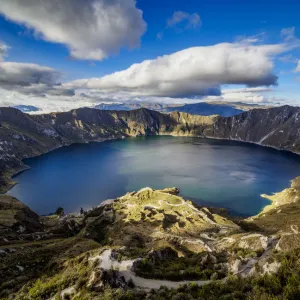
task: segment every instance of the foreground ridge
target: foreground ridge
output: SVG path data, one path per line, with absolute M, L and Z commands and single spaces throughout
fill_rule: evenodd
M 7 299 L 95 299 L 124 299 L 122 295 L 126 294 L 131 299 L 158 299 L 163 293 L 168 300 L 184 291 L 193 299 L 200 299 L 209 293 L 209 299 L 216 299 L 222 296 L 242 298 L 247 295 L 252 299 L 259 299 L 260 295 L 277 296 L 287 292 L 290 287 L 287 283 L 299 270 L 297 262 L 300 258 L 299 218 L 300 204 L 292 197 L 274 206 L 258 216 L 243 220 L 231 217 L 225 210 L 201 207 L 181 197 L 177 188 L 167 188 L 163 190 L 144 188 L 113 200 L 105 201 L 97 207 L 79 215 L 70 214 L 65 216 L 53 215 L 43 217 L 39 216 L 17 200 L 7 195 L 0 196 L 0 274 L 2 282 L 0 288 L 0 297 Z M 294 196 L 300 196 L 300 190 L 295 188 L 295 180 L 290 189 Z M 274 286 L 277 281 L 277 290 L 269 289 Z M 278 283 L 279 277 L 282 283 Z

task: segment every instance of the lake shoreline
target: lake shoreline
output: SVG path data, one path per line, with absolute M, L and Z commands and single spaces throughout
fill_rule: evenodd
M 95 143 L 100 143 L 108 141 L 116 141 L 130 138 L 145 137 L 165 136 L 178 137 L 191 137 L 208 139 L 213 140 L 229 141 L 233 141 L 238 142 L 244 144 L 252 144 L 260 147 L 264 147 L 276 150 L 280 152 L 284 152 L 296 155 L 296 156 L 300 156 L 300 153 L 289 150 L 283 149 L 269 145 L 265 145 L 260 143 L 249 141 L 244 141 L 239 139 L 225 138 L 221 138 L 209 136 L 192 135 L 164 134 L 157 134 L 159 135 L 141 136 L 128 136 L 124 138 L 109 138 L 100 140 L 90 141 L 82 143 L 72 143 L 64 145 L 59 146 L 49 150 L 49 151 L 28 157 L 21 160 L 24 166 L 18 169 L 14 170 L 14 169 L 10 170 L 8 169 L 5 173 L 9 174 L 7 179 L 11 181 L 11 180 L 18 175 L 30 169 L 30 166 L 24 165 L 24 160 L 42 156 L 47 154 L 58 149 L 75 145 Z M 18 183 L 13 182 L 11 183 L 7 182 L 8 188 L 0 184 L 0 191 L 1 189 L 0 195 L 6 194 L 10 190 Z
M 104 139 L 100 141 L 93 141 L 86 143 L 75 143 L 68 145 L 64 145 L 51 150 L 48 152 L 41 154 L 37 156 L 29 157 L 32 158 L 42 156 L 42 155 L 47 154 L 55 150 L 62 148 L 67 148 L 71 146 L 76 144 L 80 145 L 85 144 L 100 143 L 110 141 L 115 141 L 122 140 L 122 138 L 110 138 L 108 139 Z M 200 138 L 210 140 L 221 140 L 232 141 L 243 144 L 252 144 L 256 145 L 260 147 L 264 147 L 264 145 L 260 145 L 256 143 L 252 143 L 240 141 L 241 140 L 222 139 L 218 139 L 206 137 L 191 135 L 187 136 L 186 134 L 185 136 L 181 136 L 181 137 Z M 232 217 L 245 218 L 253 216 L 253 214 L 249 214 L 249 215 L 243 213 L 235 212 L 234 209 L 229 208 L 225 206 L 225 208 L 229 213 Z M 16 176 L 29 169 L 30 169 L 30 167 L 25 165 L 26 167 L 12 175 L 12 179 Z M 162 134 L 158 135 L 153 135 L 153 137 L 158 136 L 163 136 L 178 137 L 178 135 L 169 135 Z M 256 215 L 262 212 L 264 208 L 265 207 L 269 205 L 271 201 L 268 199 L 268 204 L 265 204 L 261 209 Z M 209 206 L 217 209 L 224 208 L 223 206 L 215 206 L 210 204 Z M 197 203 L 192 197 L 186 196 L 186 198 L 190 198 L 193 202 Z M 6 193 L 12 189 L 17 183 L 16 183 L 9 189 L 8 189 Z M 295 154 L 290 151 L 280 150 L 288 153 Z M 129 137 L 125 139 L 132 138 L 134 137 Z M 273 147 L 269 147 L 273 149 L 275 148 Z M 140 136 L 143 137 L 145 136 Z M 134 139 L 136 138 L 135 136 Z M 279 149 L 274 149 L 277 150 Z M 208 203 L 204 204 L 205 205 Z

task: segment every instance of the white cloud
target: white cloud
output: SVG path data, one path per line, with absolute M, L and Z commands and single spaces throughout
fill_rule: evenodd
M 295 38 L 295 27 L 292 27 L 288 28 L 283 28 L 281 31 L 281 36 L 284 40 L 286 42 L 290 42 L 294 40 Z
M 298 62 L 298 58 L 297 60 L 292 54 L 289 54 L 279 57 L 278 58 L 279 61 L 286 63 L 296 63 Z
M 296 67 L 295 72 L 300 72 L 300 61 L 299 59 Z
M 147 96 L 180 97 L 208 95 L 216 95 L 220 94 L 220 85 L 225 84 L 242 84 L 250 86 L 267 86 L 276 84 L 277 78 L 273 73 L 273 62 L 274 56 L 287 50 L 283 44 L 255 46 L 239 44 L 222 43 L 213 46 L 189 48 L 172 54 L 159 57 L 153 60 L 146 60 L 141 63 L 132 65 L 128 69 L 105 76 L 101 78 L 83 79 L 64 84 L 65 87 L 70 88 L 100 89 L 105 92 L 122 92 L 132 96 Z
M 59 72 L 51 68 L 38 65 L 34 64 L 23 63 L 9 62 L 0 62 L 0 85 L 9 87 L 10 86 L 28 86 L 32 84 L 40 84 L 53 85 L 57 83 L 61 76 Z
M 47 94 L 57 96 L 74 96 L 74 91 L 66 88 L 61 85 L 60 82 L 62 78 L 62 74 L 58 71 L 52 68 L 35 64 L 11 62 L 2 61 L 10 47 L 0 42 L 0 89 L 17 92 L 26 95 L 33 95 L 43 97 Z
M 73 97 L 55 96 L 48 95 L 43 96 L 36 94 L 25 94 L 14 90 L 10 91 L 0 88 L 1 106 L 8 106 L 27 105 L 34 106 L 41 109 L 41 110 L 33 113 L 45 113 L 67 111 L 77 108 L 88 106 L 94 105 L 89 101 L 83 98 L 78 97 L 78 98 Z
M 180 24 L 184 24 L 185 28 L 191 28 L 195 29 L 201 26 L 202 24 L 200 16 L 196 13 L 191 14 L 183 11 L 178 11 L 174 12 L 172 17 L 167 20 L 167 27 L 172 28 L 176 27 Z
M 259 93 L 270 92 L 274 91 L 274 88 L 266 87 L 254 87 L 250 88 L 246 88 L 230 89 L 225 89 L 221 92 L 224 94 L 243 93 Z
M 297 98 L 286 97 L 280 94 L 280 92 L 276 90 L 278 88 L 259 87 L 254 88 L 233 88 L 229 89 L 225 88 L 222 90 L 222 94 L 219 96 L 211 96 L 203 97 L 202 101 L 210 102 L 215 101 L 219 102 L 242 103 L 270 106 L 276 106 L 285 105 L 300 106 L 300 100 Z
M 238 102 L 251 103 L 255 103 L 259 104 L 260 103 L 264 103 L 268 102 L 267 97 L 261 94 L 250 91 L 247 91 L 247 89 L 244 91 L 233 91 L 235 90 L 229 91 L 223 91 L 222 98 L 223 101 L 230 102 Z
M 287 99 L 275 97 L 272 93 L 274 90 L 270 88 L 261 88 L 256 88 L 226 89 L 222 90 L 222 94 L 219 96 L 208 96 L 201 99 L 204 101 L 210 102 L 213 101 L 224 102 L 228 102 L 232 103 L 236 102 L 252 104 L 269 105 L 288 104 Z M 294 102 L 289 104 L 295 104 Z
M 0 41 L 0 61 L 4 60 L 5 56 L 6 56 L 9 49 L 9 46 L 4 43 Z
M 162 39 L 164 35 L 164 33 L 163 32 L 159 32 L 156 37 L 158 40 L 162 40 Z
M 263 43 L 266 38 L 266 33 L 264 32 L 262 32 L 255 35 L 250 36 L 242 35 L 238 36 L 235 38 L 235 42 L 240 44 L 249 45 L 259 43 Z
M 192 14 L 182 11 L 175 11 L 172 16 L 172 17 L 167 19 L 165 29 L 157 34 L 157 39 L 160 40 L 164 37 L 164 32 L 168 29 L 174 29 L 178 32 L 182 32 L 183 30 L 192 29 L 196 29 L 200 27 L 201 27 L 202 23 L 200 16 L 196 13 L 192 13 Z
M 21 93 L 25 95 L 32 95 L 45 96 L 46 94 L 50 95 L 73 96 L 75 92 L 71 89 L 68 89 L 62 86 L 58 81 L 62 78 L 62 74 L 56 70 L 51 68 L 34 64 L 25 63 L 7 62 L 0 62 L 0 88 L 7 90 L 14 91 Z
M 0 62 L 0 88 L 10 91 L 13 91 L 27 95 L 45 96 L 46 94 L 50 95 L 73 96 L 75 92 L 71 89 L 68 89 L 62 86 L 59 81 L 62 77 L 61 73 L 51 68 L 38 65 L 34 64 L 23 63 L 9 62 Z
M 0 13 L 4 14 L 7 18 L 21 24 L 23 24 L 28 28 L 33 30 L 36 36 L 48 41 L 66 45 L 69 49 L 72 57 L 79 59 L 96 60 L 101 60 L 110 55 L 117 52 L 123 47 L 133 48 L 139 45 L 141 37 L 146 29 L 146 24 L 142 17 L 142 11 L 136 8 L 136 0 L 69 0 L 57 1 L 41 0 L 37 1 L 27 0 L 10 0 L 8 1 L 1 1 L 0 8 Z

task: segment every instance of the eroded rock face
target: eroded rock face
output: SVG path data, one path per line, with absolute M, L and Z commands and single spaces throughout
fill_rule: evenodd
M 268 237 L 264 236 L 260 234 L 249 234 L 251 235 L 247 235 L 240 238 L 238 245 L 239 248 L 245 249 L 249 249 L 255 251 L 266 250 L 268 246 Z
M 165 248 L 163 248 L 159 250 L 154 250 L 149 253 L 148 257 L 150 260 L 157 261 L 161 260 L 177 258 L 178 257 L 178 253 L 176 251 L 169 247 Z
M 108 270 L 101 268 L 98 264 L 92 272 L 90 278 L 89 277 L 88 288 L 89 288 L 97 292 L 103 292 L 105 289 L 107 287 L 115 289 L 121 289 L 132 288 L 133 286 L 132 282 L 130 281 L 126 281 L 124 277 L 117 270 L 113 270 L 113 269 Z
M 296 249 L 300 247 L 300 235 L 298 232 L 297 234 L 295 233 L 289 232 L 291 233 L 283 233 L 279 241 L 276 246 L 276 250 L 278 251 L 282 251 L 286 252 L 291 250 L 292 249 Z

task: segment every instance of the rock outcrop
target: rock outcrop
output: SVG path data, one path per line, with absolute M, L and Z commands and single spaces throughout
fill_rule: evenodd
M 103 296 L 108 290 L 125 292 L 129 290 L 138 291 L 140 287 L 159 289 L 161 285 L 177 288 L 183 283 L 197 282 L 198 286 L 228 277 L 232 274 L 243 277 L 258 276 L 280 272 L 282 255 L 291 250 L 299 248 L 299 206 L 297 211 L 293 208 L 293 215 L 288 216 L 288 206 L 300 205 L 298 201 L 280 206 L 283 212 L 282 224 L 278 225 L 278 213 L 273 220 L 272 209 L 258 218 L 242 220 L 248 227 L 239 220 L 232 220 L 204 207 L 200 207 L 178 195 L 179 191 L 175 188 L 156 190 L 145 188 L 138 191 L 129 193 L 119 198 L 105 202 L 82 215 L 53 216 L 41 217 L 35 214 L 17 200 L 7 196 L 1 196 L 0 215 L 6 223 L 6 228 L 11 234 L 0 232 L 0 276 L 3 282 L 0 288 L 0 296 L 9 299 L 50 299 L 56 295 L 67 300 L 77 294 L 86 300 L 92 292 Z M 274 227 L 271 235 L 268 231 L 276 220 L 278 227 Z M 279 250 L 280 256 L 275 255 Z
M 212 251 L 209 243 L 209 239 L 215 236 L 225 235 L 230 233 L 239 231 L 239 227 L 230 220 L 216 214 L 212 213 L 209 209 L 196 207 L 191 201 L 188 201 L 174 194 L 179 192 L 176 188 L 172 188 L 163 190 L 154 190 L 150 188 L 144 188 L 139 191 L 129 193 L 104 206 L 101 206 L 92 211 L 87 212 L 85 219 L 86 227 L 85 232 L 85 236 L 96 240 L 100 242 L 106 241 L 113 245 L 152 249 L 162 244 L 169 246 L 179 244 L 194 252 Z
M 261 214 L 263 214 L 270 210 L 275 209 L 280 209 L 280 206 L 287 204 L 298 202 L 300 199 L 300 177 L 298 177 L 291 181 L 291 187 L 287 188 L 280 192 L 272 195 L 268 195 L 264 194 L 261 196 L 271 201 L 272 203 L 264 208 Z

